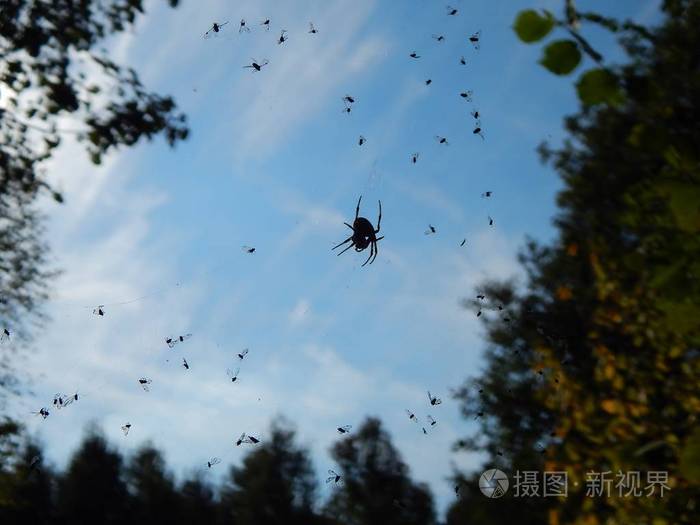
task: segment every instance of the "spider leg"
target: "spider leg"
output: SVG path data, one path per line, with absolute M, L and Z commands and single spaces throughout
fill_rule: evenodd
M 377 244 L 378 238 L 376 242 L 375 240 L 373 244 L 374 246 L 374 257 L 372 261 L 372 263 L 376 260 L 378 253 L 378 242 Z
M 339 256 L 346 251 L 354 246 L 354 242 L 351 244 L 343 250 L 342 251 L 338 253 L 338 257 Z
M 360 266 L 363 267 L 369 262 L 373 255 L 374 251 L 374 243 L 370 243 L 370 252 L 369 256 L 365 262 Z
M 357 219 L 359 215 L 360 204 L 362 196 L 362 194 L 359 198 L 358 203 L 356 209 L 356 214 L 355 218 L 357 221 Z
M 350 224 L 346 223 L 344 223 L 344 224 L 354 231 L 354 229 Z
M 377 225 L 375 232 L 376 233 L 380 231 L 380 226 L 382 214 L 381 202 L 379 199 L 379 215 Z
M 332 250 L 334 250 L 339 247 L 346 243 L 351 241 L 352 240 L 352 236 L 342 242 L 332 248 Z

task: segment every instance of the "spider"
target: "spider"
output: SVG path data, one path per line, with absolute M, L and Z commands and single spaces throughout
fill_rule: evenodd
M 363 217 L 359 217 L 359 211 L 362 196 L 360 196 L 357 205 L 355 218 L 352 226 L 347 223 L 343 223 L 353 230 L 353 235 L 332 248 L 333 250 L 349 242 L 352 243 L 338 254 L 338 256 L 354 246 L 356 252 L 364 251 L 369 245 L 370 249 L 370 254 L 366 261 L 361 265 L 364 266 L 368 263 L 372 263 L 376 259 L 378 252 L 377 242 L 385 237 L 376 237 L 376 233 L 380 232 L 380 226 L 382 213 L 381 208 L 381 201 L 379 201 L 379 214 L 376 230 L 369 220 Z

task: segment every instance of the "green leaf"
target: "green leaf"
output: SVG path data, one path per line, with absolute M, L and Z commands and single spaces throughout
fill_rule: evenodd
M 554 25 L 554 18 L 550 12 L 545 10 L 542 15 L 534 10 L 530 9 L 521 11 L 516 18 L 513 28 L 520 40 L 526 43 L 533 43 L 538 41 L 545 37 L 552 29 Z
M 616 105 L 622 102 L 624 97 L 619 85 L 617 76 L 608 70 L 603 68 L 596 68 L 588 71 L 581 76 L 576 86 L 579 98 L 584 105 L 589 106 L 606 103 L 604 104 Z
M 582 57 L 577 45 L 573 40 L 564 39 L 566 40 L 558 40 L 551 43 L 544 48 L 544 53 L 542 58 L 539 63 L 556 75 L 564 75 L 568 74 L 575 69 L 580 62 Z

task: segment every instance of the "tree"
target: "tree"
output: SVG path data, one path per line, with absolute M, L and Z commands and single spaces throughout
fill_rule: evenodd
M 130 460 L 125 472 L 126 485 L 129 492 L 131 521 L 136 524 L 149 525 L 157 523 L 176 523 L 180 518 L 180 501 L 171 475 L 167 473 L 164 460 L 160 452 L 151 446 L 144 446 Z
M 101 46 L 106 38 L 127 30 L 144 11 L 142 0 L 75 1 L 5 0 L 0 11 L 0 90 L 4 104 L 0 112 L 0 269 L 0 329 L 9 328 L 18 336 L 28 336 L 24 320 L 34 314 L 45 295 L 47 281 L 52 274 L 47 267 L 46 247 L 42 241 L 40 217 L 32 206 L 39 193 L 48 192 L 59 202 L 64 199 L 48 182 L 42 167 L 67 135 L 85 144 L 93 163 L 99 164 L 103 155 L 124 146 L 133 146 L 142 139 L 162 134 L 171 146 L 188 136 L 185 116 L 177 113 L 174 100 L 146 91 L 134 70 L 115 63 Z M 168 0 L 171 6 L 177 5 L 178 0 Z
M 214 493 L 210 485 L 199 477 L 192 477 L 184 482 L 180 490 L 180 513 L 178 522 L 184 525 L 195 523 L 215 525 L 217 522 L 217 514 L 218 508 L 217 503 L 214 499 Z
M 349 436 L 335 444 L 332 450 L 332 456 L 338 464 L 342 478 L 342 483 L 335 491 L 326 508 L 326 513 L 346 525 L 387 525 L 396 524 L 413 525 L 434 524 L 435 520 L 432 497 L 427 487 L 411 481 L 408 468 L 391 442 L 389 435 L 382 429 L 380 420 L 373 418 L 368 418 L 355 434 Z
M 320 518 L 314 513 L 315 493 L 315 476 L 306 450 L 294 445 L 294 431 L 273 425 L 269 441 L 261 444 L 244 458 L 243 467 L 232 467 L 229 482 L 222 488 L 221 503 L 224 522 L 239 525 L 271 525 L 282 523 L 293 525 L 320 523 Z
M 123 524 L 129 517 L 129 497 L 124 477 L 122 456 L 110 448 L 104 438 L 92 429 L 73 456 L 65 473 L 60 479 L 58 486 L 58 514 L 62 522 L 78 525 L 91 525 L 97 523 L 108 525 Z
M 700 36 L 696 29 L 700 19 L 700 3 L 696 0 L 669 0 L 663 3 L 664 22 L 658 27 L 640 29 L 594 14 L 577 12 L 572 1 L 567 1 L 567 21 L 589 21 L 619 31 L 628 64 L 604 67 L 606 82 L 615 88 L 615 97 L 593 97 L 577 83 L 583 109 L 565 122 L 570 138 L 559 151 L 542 146 L 542 158 L 554 165 L 565 185 L 558 197 L 557 239 L 546 247 L 530 242 L 520 258 L 528 273 L 527 289 L 518 290 L 508 283 L 489 283 L 485 288 L 491 304 L 477 306 L 494 314 L 484 315 L 489 341 L 486 372 L 474 383 L 467 382 L 458 394 L 466 414 L 484 411 L 480 434 L 457 445 L 488 451 L 492 460 L 519 468 L 537 453 L 542 470 L 566 470 L 569 478 L 569 498 L 540 500 L 551 523 L 694 523 L 692 502 L 700 480 L 692 458 L 697 457 L 700 435 L 695 431 L 700 410 L 697 379 L 700 375 L 700 158 L 699 106 L 700 94 Z M 586 471 L 610 472 L 613 482 L 621 481 L 617 472 L 667 472 L 673 497 L 641 497 L 586 497 Z

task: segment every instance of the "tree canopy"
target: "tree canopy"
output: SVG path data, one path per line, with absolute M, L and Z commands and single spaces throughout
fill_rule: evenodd
M 609 25 L 621 34 L 620 42 L 629 59 L 624 65 L 604 67 L 605 82 L 615 86 L 615 97 L 581 95 L 587 73 L 578 82 L 582 110 L 565 121 L 569 137 L 559 149 L 541 146 L 542 158 L 557 170 L 565 186 L 558 196 L 557 239 L 548 246 L 530 242 L 520 257 L 528 276 L 525 290 L 506 282 L 486 283 L 480 290 L 490 299 L 495 315 L 484 315 L 489 341 L 486 371 L 459 390 L 465 414 L 485 412 L 480 432 L 458 443 L 458 447 L 488 451 L 491 462 L 522 470 L 538 463 L 541 470 L 565 470 L 569 478 L 569 498 L 541 500 L 535 514 L 546 510 L 550 523 L 629 523 L 641 520 L 657 524 L 694 522 L 692 504 L 698 485 L 697 465 L 688 460 L 697 456 L 698 438 L 700 355 L 699 235 L 700 227 L 700 134 L 697 127 L 700 96 L 700 1 L 664 1 L 662 25 L 642 30 L 603 17 L 566 11 L 570 20 Z M 587 472 L 667 471 L 674 498 L 646 497 L 585 497 Z M 545 31 L 519 30 L 524 14 L 519 15 L 515 29 L 526 41 Z M 477 301 L 466 301 L 468 306 L 489 310 Z M 569 30 L 578 32 L 578 26 L 567 21 Z M 453 513 L 470 516 L 469 508 Z

